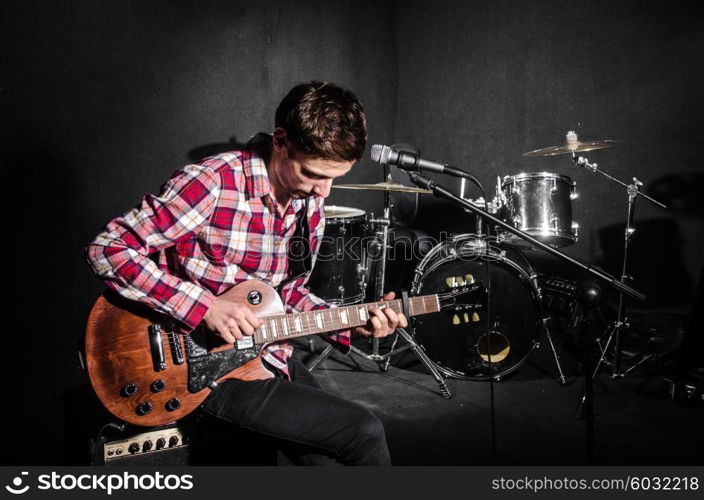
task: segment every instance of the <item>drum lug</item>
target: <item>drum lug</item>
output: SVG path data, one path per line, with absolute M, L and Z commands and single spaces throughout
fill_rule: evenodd
M 555 177 L 552 178 L 552 183 L 551 192 L 553 192 L 557 191 L 557 178 Z
M 559 218 L 556 216 L 558 215 L 553 214 L 551 217 L 551 221 L 553 229 L 557 234 L 559 231 Z
M 514 227 L 518 228 L 522 225 L 521 224 L 522 219 L 520 215 L 515 215 L 512 219 Z
M 578 240 L 579 226 L 580 225 L 576 222 L 573 222 L 572 225 L 572 231 L 574 235 L 576 241 Z
M 572 184 L 572 191 L 570 195 L 570 199 L 573 200 L 577 199 L 579 196 L 579 195 L 576 191 L 576 182 L 575 180 Z

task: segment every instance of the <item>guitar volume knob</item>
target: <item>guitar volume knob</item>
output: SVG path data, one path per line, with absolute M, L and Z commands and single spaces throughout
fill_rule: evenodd
M 166 387 L 166 383 L 162 380 L 158 379 L 153 382 L 150 386 L 151 391 L 155 393 L 163 391 Z
M 146 401 L 141 403 L 137 406 L 135 410 L 138 415 L 142 416 L 146 415 L 151 412 L 152 408 L 153 407 L 151 402 Z
M 122 397 L 130 397 L 134 395 L 138 392 L 138 387 L 136 384 L 132 383 L 128 383 L 121 388 L 120 393 Z
M 173 398 L 168 401 L 167 402 L 165 406 L 168 412 L 169 411 L 174 411 L 180 408 L 181 407 L 181 403 L 179 399 L 177 398 Z

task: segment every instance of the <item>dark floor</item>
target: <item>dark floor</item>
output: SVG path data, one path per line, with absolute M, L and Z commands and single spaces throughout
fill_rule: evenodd
M 548 344 L 544 341 L 516 371 L 494 386 L 495 428 L 496 451 L 492 445 L 492 418 L 489 382 L 447 379 L 453 397 L 447 400 L 441 397 L 436 383 L 410 350 L 395 356 L 388 372 L 379 371 L 377 363 L 355 354 L 347 357 L 335 352 L 313 371 L 325 389 L 366 406 L 376 413 L 385 424 L 392 460 L 395 465 L 572 465 L 587 464 L 584 420 L 576 420 L 576 413 L 584 388 L 584 378 L 576 375 L 579 365 L 568 339 L 556 334 L 555 343 L 567 380 L 564 386 L 558 383 L 556 365 Z M 701 465 L 704 461 L 700 448 L 704 440 L 704 401 L 671 400 L 663 379 L 672 370 L 673 358 L 664 351 L 659 359 L 646 362 L 623 379 L 613 380 L 605 368 L 595 381 L 595 463 L 603 465 Z M 316 357 L 302 350 L 302 357 L 309 362 Z M 361 349 L 370 352 L 366 340 Z M 634 363 L 626 359 L 624 369 Z

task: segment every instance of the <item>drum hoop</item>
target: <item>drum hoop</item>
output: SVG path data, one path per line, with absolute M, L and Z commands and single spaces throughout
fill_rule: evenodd
M 538 233 L 538 236 L 557 236 L 569 238 L 576 238 L 575 231 L 564 231 L 551 229 L 547 229 L 542 227 L 530 227 L 528 228 L 520 228 L 521 231 L 528 233 L 532 236 L 536 233 Z M 500 239 L 504 242 L 508 238 L 503 235 L 510 235 L 515 239 L 523 239 L 519 237 L 514 235 L 508 231 L 503 230 L 499 230 L 500 235 L 501 235 Z
M 510 176 L 504 176 L 501 186 L 504 187 L 512 183 L 526 181 L 536 179 L 553 179 L 564 182 L 572 186 L 573 184 L 571 178 L 567 176 L 550 172 L 530 172 L 526 173 L 522 173 Z

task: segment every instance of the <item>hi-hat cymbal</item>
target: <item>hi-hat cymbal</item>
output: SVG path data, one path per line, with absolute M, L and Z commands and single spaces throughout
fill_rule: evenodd
M 332 188 L 359 190 L 372 190 L 387 191 L 413 193 L 432 194 L 432 191 L 400 184 L 393 182 L 381 182 L 374 184 L 345 184 L 333 185 Z
M 538 149 L 523 154 L 523 156 L 537 157 L 540 156 L 549 156 L 561 154 L 565 154 L 590 151 L 600 149 L 611 147 L 619 144 L 623 141 L 611 140 L 607 140 L 583 142 L 578 140 L 577 134 L 573 131 L 566 133 L 566 142 L 561 145 Z

